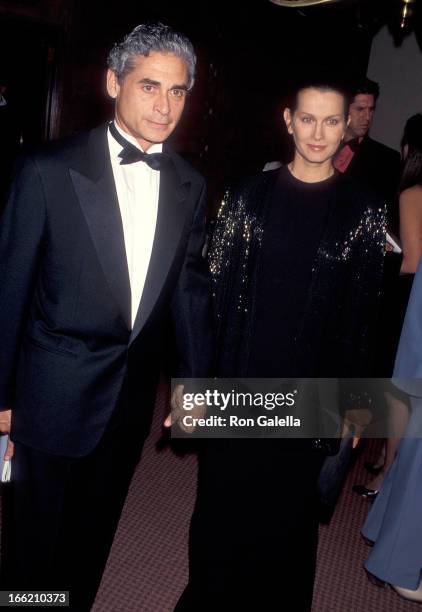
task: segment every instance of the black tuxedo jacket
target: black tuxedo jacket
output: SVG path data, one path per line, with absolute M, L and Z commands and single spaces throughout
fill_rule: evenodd
M 12 438 L 40 450 L 67 456 L 82 456 L 90 452 L 98 442 L 118 401 L 124 383 L 131 388 L 134 409 L 151 413 L 167 321 L 173 326 L 181 365 L 180 376 L 203 377 L 209 374 L 211 347 L 211 329 L 209 303 L 209 281 L 205 262 L 201 255 L 205 228 L 205 191 L 203 179 L 193 168 L 166 146 L 171 161 L 161 172 L 157 223 L 150 263 L 138 313 L 131 331 L 130 288 L 122 225 L 108 148 L 106 125 L 87 133 L 50 145 L 44 150 L 24 159 L 16 175 L 0 229 L 0 405 L 13 407 Z
M 398 188 L 401 166 L 400 154 L 396 151 L 385 145 L 366 136 L 362 141 L 349 166 L 346 171 L 346 173 L 371 189 L 378 198 L 383 200 L 387 206 L 387 222 L 389 227 L 397 236 L 399 231 Z

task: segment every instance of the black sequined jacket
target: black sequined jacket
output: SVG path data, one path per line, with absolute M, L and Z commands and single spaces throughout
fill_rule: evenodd
M 381 282 L 386 228 L 384 207 L 349 177 L 340 175 L 335 183 L 336 192 L 328 217 L 327 224 L 315 256 L 305 312 L 295 340 L 296 354 L 291 358 L 296 360 L 298 376 L 327 377 L 364 377 L 369 375 L 371 332 L 375 322 Z M 217 333 L 217 354 L 218 376 L 247 376 L 249 349 L 256 302 L 264 296 L 257 296 L 257 279 L 262 242 L 265 238 L 265 222 L 278 169 L 255 176 L 228 190 L 218 213 L 210 244 L 209 262 L 212 275 Z

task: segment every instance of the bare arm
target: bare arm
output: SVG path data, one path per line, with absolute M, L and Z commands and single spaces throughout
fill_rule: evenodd
M 401 274 L 415 273 L 420 258 L 422 254 L 422 188 L 419 186 L 414 186 L 403 191 L 400 196 L 399 207 L 400 205 L 400 236 L 402 244 L 403 254 L 403 259 L 401 269 Z

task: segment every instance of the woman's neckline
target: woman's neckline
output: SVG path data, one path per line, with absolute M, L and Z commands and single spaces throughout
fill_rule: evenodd
M 326 177 L 320 180 L 316 181 L 305 181 L 301 179 L 294 175 L 290 167 L 290 164 L 288 164 L 284 167 L 287 175 L 292 181 L 304 186 L 314 187 L 319 185 L 321 186 L 330 183 L 338 174 L 334 168 L 333 168 L 331 173 Z

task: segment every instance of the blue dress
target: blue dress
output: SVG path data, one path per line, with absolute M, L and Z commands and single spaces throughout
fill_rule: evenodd
M 414 590 L 418 588 L 420 582 L 422 565 L 422 363 L 422 267 L 420 264 L 414 282 L 404 323 L 396 360 L 393 382 L 410 396 L 411 412 L 409 423 L 405 435 L 400 443 L 396 458 L 371 509 L 362 530 L 364 536 L 375 543 L 365 564 L 367 570 L 380 579 L 394 585 Z

